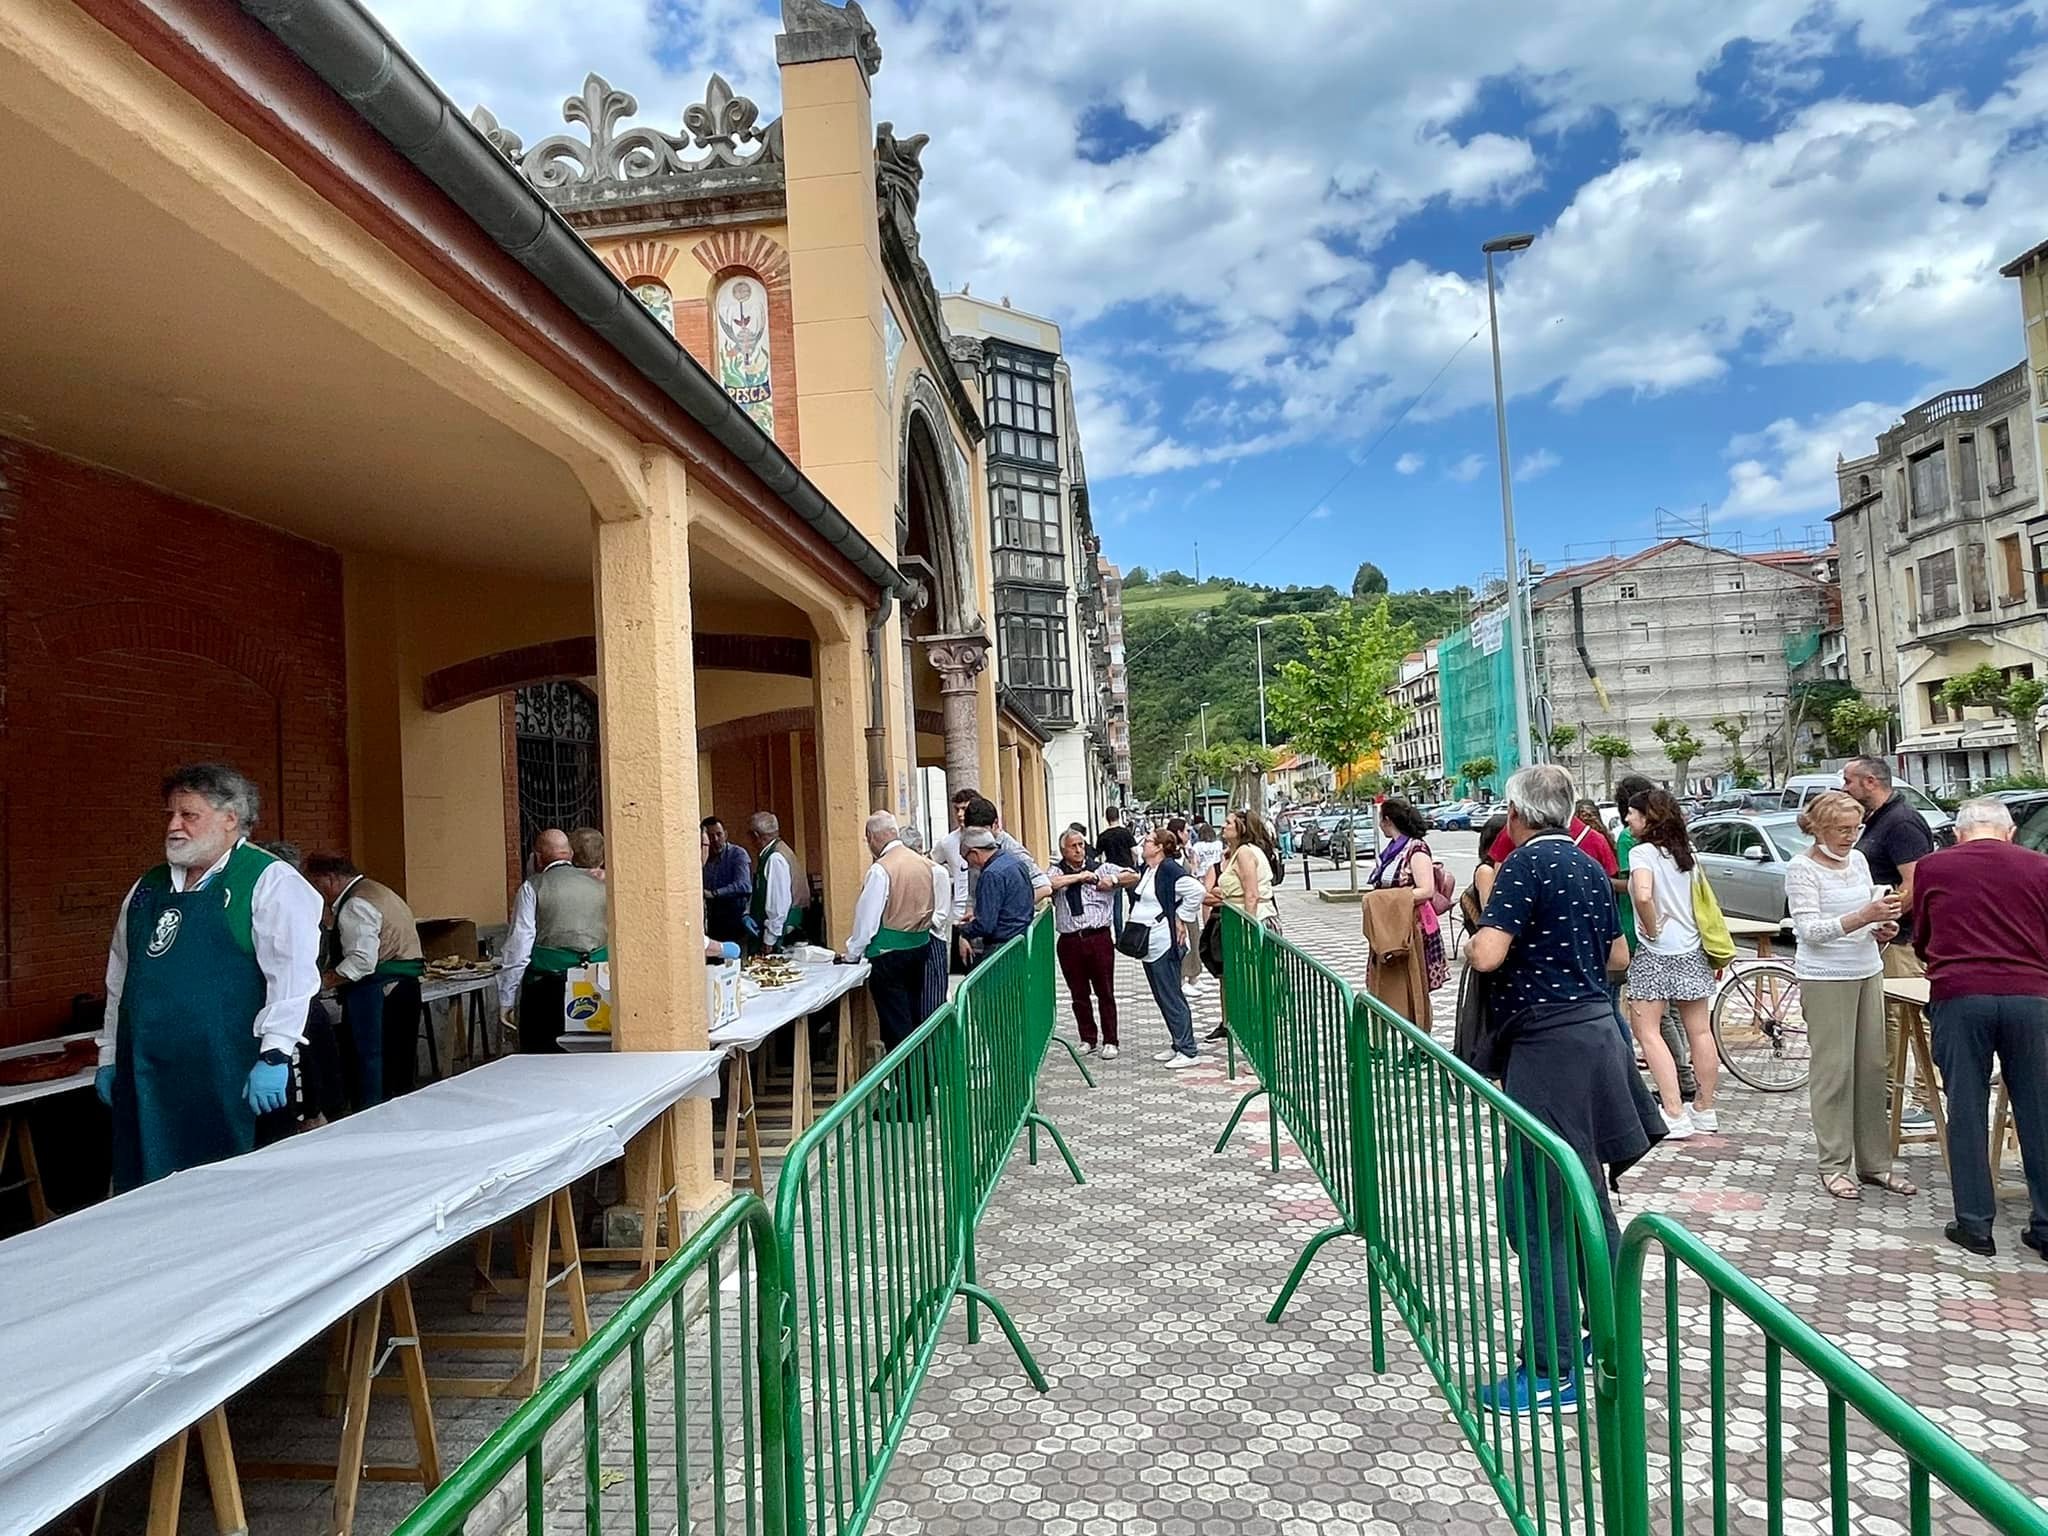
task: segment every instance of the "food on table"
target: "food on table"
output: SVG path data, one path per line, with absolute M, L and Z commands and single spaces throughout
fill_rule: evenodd
M 780 955 L 764 955 L 751 958 L 742 962 L 742 974 L 763 989 L 777 989 L 794 985 L 802 979 L 801 969 L 792 961 Z

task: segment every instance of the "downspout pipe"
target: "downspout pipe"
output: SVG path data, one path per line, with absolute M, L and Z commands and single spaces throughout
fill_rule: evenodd
M 870 612 L 867 630 L 867 647 L 869 698 L 869 722 L 865 732 L 870 811 L 889 807 L 888 768 L 884 719 L 885 698 L 882 648 L 884 631 L 890 616 L 892 604 L 903 602 L 904 594 L 892 588 Z M 913 742 L 910 756 L 915 760 L 915 747 Z

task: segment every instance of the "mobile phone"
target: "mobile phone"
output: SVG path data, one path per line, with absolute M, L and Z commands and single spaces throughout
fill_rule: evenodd
M 1873 899 L 1880 901 L 1887 899 L 1892 895 L 1893 889 L 1892 885 L 1879 883 L 1873 886 Z

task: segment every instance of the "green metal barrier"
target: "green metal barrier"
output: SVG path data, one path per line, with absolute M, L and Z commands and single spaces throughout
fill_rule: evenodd
M 786 1521 L 785 1373 L 778 1321 L 784 1314 L 783 1277 L 767 1212 L 750 1194 L 727 1203 L 548 1380 L 398 1526 L 396 1536 L 442 1536 L 463 1531 L 466 1521 L 510 1476 L 523 1478 L 524 1531 L 536 1536 L 548 1529 L 543 1444 L 551 1428 L 580 1411 L 584 1451 L 575 1469 L 557 1474 L 556 1505 L 568 1501 L 567 1479 L 581 1495 L 585 1528 L 591 1532 L 631 1525 L 642 1536 L 651 1529 L 797 1535 Z M 629 1442 L 606 1446 L 603 1432 L 600 1385 L 622 1354 L 628 1357 Z M 665 1313 L 671 1330 L 667 1354 L 648 1361 L 649 1330 Z M 654 1394 L 666 1374 L 665 1403 Z
M 1618 1276 L 1622 1451 L 1616 1470 L 1627 1491 L 1629 1530 L 1644 1534 L 1710 1528 L 1721 1536 L 1736 1516 L 1743 1527 L 1783 1531 L 1787 1521 L 1835 1533 L 1886 1528 L 1930 1536 L 1944 1491 L 2002 1536 L 2048 1536 L 2048 1514 L 1680 1224 L 1659 1214 L 1632 1221 L 1623 1242 Z M 1645 1274 L 1652 1248 L 1662 1250 L 1663 1327 L 1656 1351 L 1646 1334 Z M 1657 1497 L 1651 1498 L 1652 1419 L 1663 1420 Z M 1730 1318 L 1750 1324 L 1731 1339 Z M 1788 1383 L 1787 1361 L 1803 1371 Z
M 1272 1168 L 1278 1171 L 1278 1131 L 1283 1125 L 1339 1212 L 1339 1220 L 1313 1237 L 1298 1258 L 1268 1317 L 1277 1323 L 1315 1254 L 1334 1236 L 1364 1234 L 1365 1185 L 1358 1150 L 1363 1139 L 1352 1084 L 1354 1005 L 1351 989 L 1330 970 L 1233 909 L 1224 908 L 1222 920 L 1225 1014 L 1232 1037 L 1241 1045 L 1258 1081 L 1237 1103 L 1213 1150 L 1222 1152 L 1250 1104 L 1263 1094 L 1269 1101 L 1268 1134 Z
M 1556 1134 L 1423 1032 L 1368 995 L 1357 999 L 1356 1083 L 1363 1149 L 1364 1219 L 1376 1293 L 1382 1287 L 1404 1320 L 1515 1530 L 1559 1535 L 1621 1529 L 1619 1486 L 1603 1473 L 1618 1446 L 1613 1260 L 1597 1194 L 1581 1161 Z M 1502 1411 L 1496 1397 L 1525 1366 L 1532 1377 L 1573 1380 L 1570 1394 L 1554 1393 L 1531 1412 Z M 1385 1367 L 1375 1319 L 1375 1367 Z

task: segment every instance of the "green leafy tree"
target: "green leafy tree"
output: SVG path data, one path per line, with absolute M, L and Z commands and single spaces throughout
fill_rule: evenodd
M 1617 761 L 1625 761 L 1633 757 L 1634 749 L 1632 745 L 1625 737 L 1612 733 L 1603 733 L 1591 737 L 1587 743 L 1587 750 L 1602 761 L 1607 794 L 1611 799 L 1613 792 L 1614 766 Z
M 2020 776 L 2033 776 L 2042 773 L 2042 758 L 2037 717 L 2044 698 L 2048 698 L 2048 684 L 2031 678 L 2009 676 L 1987 663 L 1946 681 L 1938 692 L 1943 702 L 1955 708 L 1983 707 L 2014 721 Z
M 1676 786 L 1681 791 L 1684 787 L 1688 767 L 1702 749 L 1703 743 L 1695 736 L 1686 722 L 1660 717 L 1652 726 L 1652 733 L 1663 746 L 1665 754 L 1672 764 Z
M 1152 577 L 1146 567 L 1139 565 L 1131 568 L 1122 578 L 1122 584 L 1127 587 L 1150 585 Z
M 1465 761 L 1458 770 L 1460 780 L 1475 790 L 1488 785 L 1498 771 L 1497 761 L 1489 755 Z
M 1567 723 L 1553 725 L 1544 738 L 1552 762 L 1564 763 L 1570 750 L 1579 740 L 1581 732 L 1578 726 Z
M 1825 738 L 1832 712 L 1840 703 L 1857 701 L 1860 697 L 1852 685 L 1837 679 L 1817 679 L 1795 683 L 1790 692 L 1783 734 L 1785 773 L 1789 779 L 1801 750 L 1803 732 L 1811 728 Z M 1807 755 L 1817 761 L 1822 741 L 1808 742 Z
M 1883 730 L 1891 724 L 1895 713 L 1892 709 L 1866 703 L 1858 697 L 1835 703 L 1827 718 L 1826 735 L 1829 748 L 1836 756 L 1847 756 L 1863 751 L 1866 738 L 1872 733 Z
M 1353 599 L 1364 600 L 1387 595 L 1389 590 L 1388 579 L 1376 564 L 1365 562 L 1357 568 L 1351 588 Z
M 1285 663 L 1269 696 L 1270 712 L 1297 750 L 1306 751 L 1340 771 L 1381 750 L 1407 719 L 1408 711 L 1388 696 L 1403 657 L 1416 646 L 1413 627 L 1394 623 L 1385 600 L 1365 611 L 1345 604 L 1323 618 L 1302 622 L 1303 658 Z M 1351 889 L 1356 890 L 1356 868 L 1353 864 Z
M 1210 781 L 1226 783 L 1231 786 L 1231 806 L 1261 807 L 1264 777 L 1276 767 L 1282 758 L 1280 753 L 1247 741 L 1219 743 L 1195 756 L 1202 772 Z

